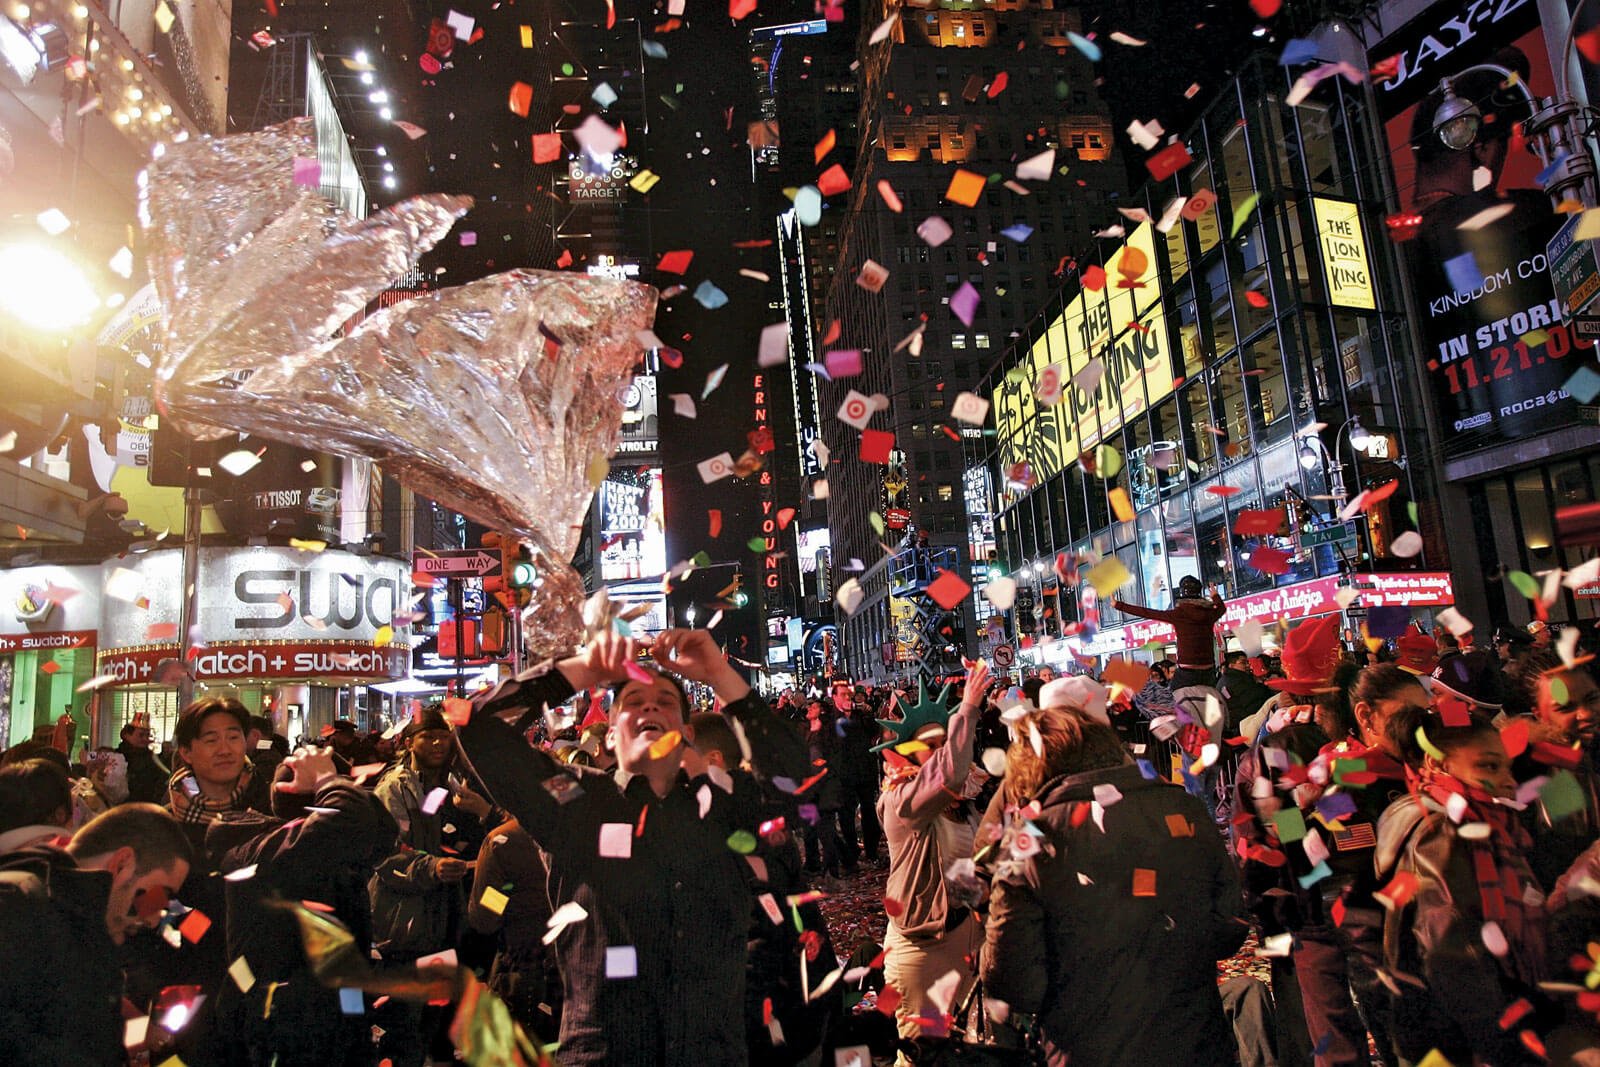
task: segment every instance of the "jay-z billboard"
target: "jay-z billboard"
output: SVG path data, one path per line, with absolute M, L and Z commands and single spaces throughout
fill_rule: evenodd
M 1447 459 L 1556 428 L 1579 419 L 1578 406 L 1563 387 L 1580 365 L 1594 362 L 1593 342 L 1576 337 L 1561 320 L 1544 248 L 1564 219 L 1541 189 L 1539 175 L 1547 165 L 1525 139 L 1522 123 L 1534 110 L 1533 98 L 1553 96 L 1553 79 L 1535 0 L 1449 0 L 1436 5 L 1373 48 L 1369 56 L 1380 117 L 1384 121 L 1402 211 L 1389 220 L 1390 235 L 1398 241 L 1421 309 L 1422 371 L 1438 411 L 1440 448 Z

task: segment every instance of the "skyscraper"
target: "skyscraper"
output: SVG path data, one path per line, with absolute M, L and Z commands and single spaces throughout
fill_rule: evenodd
M 886 26 L 887 8 L 864 14 L 860 64 L 859 141 L 837 239 L 813 248 L 812 276 L 828 279 L 819 327 L 824 348 L 862 352 L 862 373 L 822 382 L 823 438 L 835 459 L 826 472 L 836 580 L 858 579 L 864 595 L 855 613 L 840 618 L 843 667 L 856 676 L 906 676 L 957 667 L 979 621 L 970 596 L 947 611 L 922 592 L 941 570 L 966 578 L 992 542 L 980 492 L 967 508 L 961 439 L 982 429 L 951 419 L 956 395 L 972 387 L 1007 340 L 1035 314 L 1071 255 L 1091 246 L 1091 224 L 1103 224 L 1126 185 L 1107 108 L 1097 92 L 1094 67 L 1072 40 L 1082 29 L 1078 8 L 1041 0 L 1006 0 L 968 10 L 908 9 Z M 1048 180 L 1018 180 L 1017 164 L 1029 160 L 1047 168 Z M 894 434 L 887 461 L 859 457 L 883 440 L 870 431 Z M 908 555 L 882 567 L 882 544 Z

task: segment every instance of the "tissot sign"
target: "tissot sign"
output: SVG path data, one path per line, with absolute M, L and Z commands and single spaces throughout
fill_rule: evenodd
M 284 548 L 201 549 L 200 560 L 198 637 L 209 644 L 241 642 L 346 642 L 370 648 L 380 628 L 391 625 L 396 614 L 409 606 L 410 576 L 403 562 L 336 551 L 306 553 Z M 139 592 L 148 607 L 107 597 L 101 627 L 101 648 L 122 649 L 151 644 L 152 627 L 179 623 L 182 587 L 181 550 L 167 550 L 106 564 L 133 570 L 142 580 Z M 403 629 L 394 639 L 403 648 L 407 643 Z

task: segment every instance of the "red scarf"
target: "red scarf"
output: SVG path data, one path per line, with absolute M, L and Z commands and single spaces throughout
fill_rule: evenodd
M 1530 985 L 1543 978 L 1545 948 L 1543 906 L 1525 901 L 1527 886 L 1540 890 L 1527 865 L 1526 856 L 1533 842 L 1511 808 L 1498 804 L 1490 794 L 1441 771 L 1424 771 L 1418 789 L 1444 807 L 1455 794 L 1467 802 L 1459 824 L 1480 823 L 1490 826 L 1488 838 L 1473 840 L 1456 835 L 1457 845 L 1466 846 L 1479 890 L 1483 919 L 1498 923 L 1508 945 L 1508 953 L 1500 959 L 1501 965 L 1516 978 Z

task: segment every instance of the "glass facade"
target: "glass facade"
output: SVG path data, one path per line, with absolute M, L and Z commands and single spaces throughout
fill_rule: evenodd
M 1109 629 L 1129 621 L 1104 598 L 1055 589 L 1050 561 L 1060 552 L 1118 558 L 1130 573 L 1116 597 L 1166 607 L 1179 580 L 1192 575 L 1233 598 L 1334 574 L 1444 567 L 1444 554 L 1430 492 L 1417 492 L 1426 468 L 1421 407 L 1407 373 L 1406 335 L 1389 247 L 1381 238 L 1384 206 L 1376 176 L 1374 136 L 1361 88 L 1331 78 L 1297 108 L 1284 104 L 1289 78 L 1281 69 L 1260 61 L 1246 68 L 1187 135 L 1190 163 L 1142 191 L 1148 221 L 1130 220 L 1125 237 L 1104 239 L 1097 257 L 1105 274 L 1083 264 L 991 370 L 983 395 L 993 397 L 993 429 L 969 448 L 969 463 L 986 462 L 1001 492 L 994 526 L 997 558 L 1008 569 L 1039 582 L 1045 605 L 1037 637 L 1072 634 L 1078 622 Z M 1363 489 L 1394 482 L 1394 493 L 1347 527 L 1336 518 L 1340 506 Z M 1278 535 L 1240 534 L 1235 528 L 1242 511 L 1281 508 L 1286 520 Z M 1348 270 L 1335 274 L 1326 219 L 1340 218 Z M 1423 536 L 1423 552 L 1401 560 L 1388 547 L 1401 533 L 1415 529 Z M 1373 295 L 1365 308 L 1347 283 L 1358 276 Z

